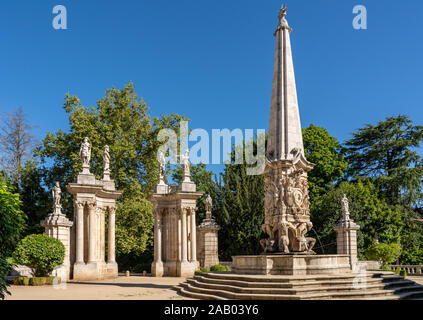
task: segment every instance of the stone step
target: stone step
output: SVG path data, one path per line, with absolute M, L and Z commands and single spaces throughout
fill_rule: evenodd
M 215 272 L 208 272 L 206 273 L 201 273 L 201 277 L 202 276 L 214 279 L 218 279 L 235 280 L 251 282 L 269 282 L 284 283 L 288 283 L 296 281 L 300 282 L 305 281 L 341 280 L 345 280 L 352 279 L 359 277 L 367 278 L 380 278 L 381 274 L 366 273 L 368 274 L 363 275 L 351 273 L 339 275 L 315 275 L 293 276 L 284 276 L 262 275 L 264 276 L 256 275 L 240 275 L 228 272 L 223 273 Z
M 294 295 L 298 295 L 311 293 L 328 292 L 339 291 L 337 292 L 345 291 L 354 291 L 361 290 L 364 288 L 356 287 L 350 283 L 348 285 L 338 286 L 323 286 L 292 288 L 259 288 L 255 287 L 253 288 L 236 286 L 232 285 L 206 282 L 202 282 L 195 279 L 188 279 L 187 282 L 193 286 L 202 288 L 223 290 L 238 293 L 261 294 L 273 294 Z M 369 290 L 373 289 L 377 289 L 381 290 L 385 288 L 385 285 L 381 283 L 374 284 L 366 284 L 365 289 Z
M 178 293 L 186 297 L 203 300 L 228 300 L 224 298 L 216 295 L 210 294 L 201 293 L 189 291 L 188 292 L 184 286 L 176 286 L 175 289 Z
M 250 288 L 297 288 L 306 287 L 311 288 L 325 286 L 346 286 L 351 285 L 355 279 L 329 281 L 329 280 L 320 281 L 314 280 L 316 281 L 309 280 L 303 281 L 281 282 L 264 282 L 252 281 L 234 280 L 228 279 L 212 278 L 200 275 L 198 275 L 193 278 L 201 282 L 228 285 Z M 378 278 L 368 277 L 364 277 L 359 283 L 363 283 L 364 281 L 367 285 L 374 284 L 382 284 L 382 279 Z

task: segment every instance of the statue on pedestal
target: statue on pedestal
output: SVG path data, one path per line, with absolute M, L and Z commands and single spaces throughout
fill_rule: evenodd
M 91 145 L 89 142 L 89 138 L 87 137 L 85 137 L 83 143 L 81 144 L 80 151 L 80 155 L 82 162 L 83 173 L 89 173 L 90 162 L 91 156 Z
M 348 199 L 344 193 L 341 202 L 341 207 L 343 219 L 347 221 L 350 220 L 349 203 Z
M 183 182 L 190 182 L 190 172 L 189 155 L 189 151 L 190 150 L 186 149 L 185 154 L 180 156 L 180 160 L 182 165 L 183 177 Z
M 212 199 L 210 195 L 211 194 L 209 194 L 206 199 L 205 207 L 206 211 L 206 219 L 211 219 L 212 215 Z
M 158 158 L 159 164 L 159 184 L 165 184 L 165 176 L 166 160 L 163 152 L 161 151 L 159 151 L 159 160 Z
M 53 213 L 56 213 L 61 214 L 61 208 L 62 208 L 60 203 L 61 199 L 61 189 L 58 181 L 57 183 L 56 181 L 55 185 L 52 190 L 52 195 L 54 204 L 53 209 Z
M 104 148 L 103 157 L 103 180 L 110 180 L 110 160 L 109 147 L 107 144 Z

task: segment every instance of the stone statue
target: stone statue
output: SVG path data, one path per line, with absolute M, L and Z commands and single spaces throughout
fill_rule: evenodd
M 56 181 L 55 185 L 52 190 L 53 202 L 54 202 L 53 213 L 60 213 L 61 205 L 60 203 L 61 199 L 61 189 L 58 181 L 57 183 Z
M 280 20 L 284 19 L 285 18 L 287 13 L 287 9 L 286 5 L 283 5 L 280 10 L 279 12 L 279 16 L 278 16 Z
M 83 143 L 81 144 L 80 151 L 80 156 L 82 161 L 82 165 L 83 169 L 88 169 L 88 173 L 89 171 L 90 162 L 91 156 L 91 145 L 89 142 L 89 138 L 87 137 L 85 137 Z M 85 171 L 87 170 L 83 170 L 83 172 Z
M 159 164 L 159 185 L 160 183 L 164 184 L 165 177 L 165 173 L 166 161 L 164 154 L 161 150 L 159 153 L 159 160 L 158 158 Z
M 189 151 L 190 150 L 186 149 L 185 154 L 181 156 L 180 157 L 182 166 L 183 174 L 183 181 L 190 181 L 190 172 L 189 155 Z
M 212 211 L 212 199 L 210 195 L 209 193 L 206 199 L 205 207 L 206 211 L 206 219 L 211 219 Z
M 343 194 L 343 197 L 341 201 L 342 213 L 344 220 L 350 220 L 349 203 L 348 199 L 345 194 Z
M 107 144 L 104 148 L 103 156 L 103 160 L 104 172 L 109 172 L 110 170 L 110 160 L 109 147 Z

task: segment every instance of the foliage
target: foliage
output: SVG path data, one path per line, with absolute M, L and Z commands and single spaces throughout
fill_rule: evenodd
M 199 270 L 197 270 L 193 273 L 196 275 L 200 275 L 200 274 L 205 272 L 209 272 L 212 271 L 208 268 L 202 268 Z
M 43 186 L 43 177 L 44 173 L 42 169 L 38 167 L 38 163 L 35 161 L 27 161 L 21 171 L 20 183 L 17 190 L 20 196 L 20 199 L 22 203 L 21 208 L 27 217 L 25 229 L 23 233 L 24 236 L 36 233 L 42 233 L 44 230 L 40 223 L 52 209 L 52 201 L 50 192 L 46 192 Z
M 216 265 L 214 265 L 210 267 L 210 271 L 215 272 L 221 272 L 228 271 L 226 267 L 220 264 Z
M 234 164 L 235 158 L 234 153 L 232 153 L 232 163 L 226 164 L 222 181 L 224 183 L 217 186 L 216 197 L 222 202 L 221 206 L 216 206 L 215 217 L 217 222 L 221 228 L 219 232 L 219 256 L 222 261 L 231 261 L 232 255 L 253 254 L 257 254 L 262 251 L 259 242 L 263 234 L 261 227 L 264 221 L 264 181 L 262 176 L 247 174 L 247 164 Z
M 30 277 L 15 277 L 13 280 L 13 284 L 16 285 L 24 286 L 28 286 L 30 282 Z
M 44 234 L 34 234 L 26 237 L 20 241 L 13 254 L 13 259 L 19 264 L 25 265 L 31 269 L 34 276 L 47 276 L 56 267 L 62 264 L 65 256 L 65 248 L 63 244 L 60 240 L 47 236 Z
M 319 253 L 336 253 L 336 233 L 332 230 L 341 217 L 341 200 L 344 193 L 349 200 L 349 206 L 351 219 L 361 227 L 357 235 L 357 241 L 359 258 L 364 259 L 364 250 L 373 243 L 374 239 L 376 238 L 384 242 L 399 242 L 404 228 L 407 215 L 402 207 L 389 205 L 380 195 L 376 186 L 369 181 L 360 181 L 354 182 L 344 182 L 337 186 L 332 187 L 327 194 L 323 196 L 319 207 L 314 210 L 311 217 L 315 230 L 318 235 L 318 241 L 315 247 L 315 251 Z M 324 245 L 323 249 L 320 245 Z
M 396 117 L 390 117 L 380 122 L 376 125 L 368 124 L 353 134 L 353 138 L 346 142 L 346 146 L 345 150 L 350 166 L 348 172 L 348 176 L 353 178 L 363 176 L 373 178 L 378 187 L 389 200 L 391 204 L 403 203 L 407 205 L 411 205 L 422 199 L 423 167 L 422 160 L 415 150 L 420 144 L 423 139 L 423 126 L 414 126 L 411 120 L 406 115 L 400 115 Z
M 341 145 L 335 137 L 332 137 L 326 129 L 311 124 L 310 126 L 302 130 L 305 155 L 306 159 L 315 164 L 315 167 L 310 171 L 308 175 L 310 199 L 312 205 L 317 204 L 319 199 L 330 189 L 333 184 L 340 180 L 347 168 L 348 164 L 341 152 Z
M 399 244 L 395 243 L 388 244 L 386 243 L 373 243 L 370 247 L 366 249 L 365 254 L 367 259 L 372 260 L 380 261 L 382 264 L 382 268 L 387 266 L 395 261 L 399 257 L 401 252 L 401 248 Z
M 0 299 L 4 299 L 5 298 L 5 294 L 10 294 L 10 293 L 7 289 L 7 285 L 5 279 L 5 278 L 10 270 L 10 266 L 6 260 L 0 256 Z
M 10 264 L 6 258 L 12 253 L 12 251 L 20 237 L 24 227 L 24 216 L 20 208 L 21 203 L 17 194 L 14 194 L 9 191 L 10 187 L 4 182 L 0 181 L 0 298 L 4 300 L 4 295 L 8 293 L 6 286 L 5 277 L 10 269 Z

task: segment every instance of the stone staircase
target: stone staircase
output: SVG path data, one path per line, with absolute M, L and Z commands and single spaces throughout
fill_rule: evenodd
M 319 275 L 289 276 L 240 275 L 228 272 L 211 272 L 198 275 L 173 288 L 182 295 L 195 299 L 218 300 L 326 300 L 332 299 L 337 300 L 358 300 L 362 299 L 371 300 L 393 300 L 408 299 L 419 300 L 423 298 L 423 286 L 390 272 L 369 272 L 362 274 Z

